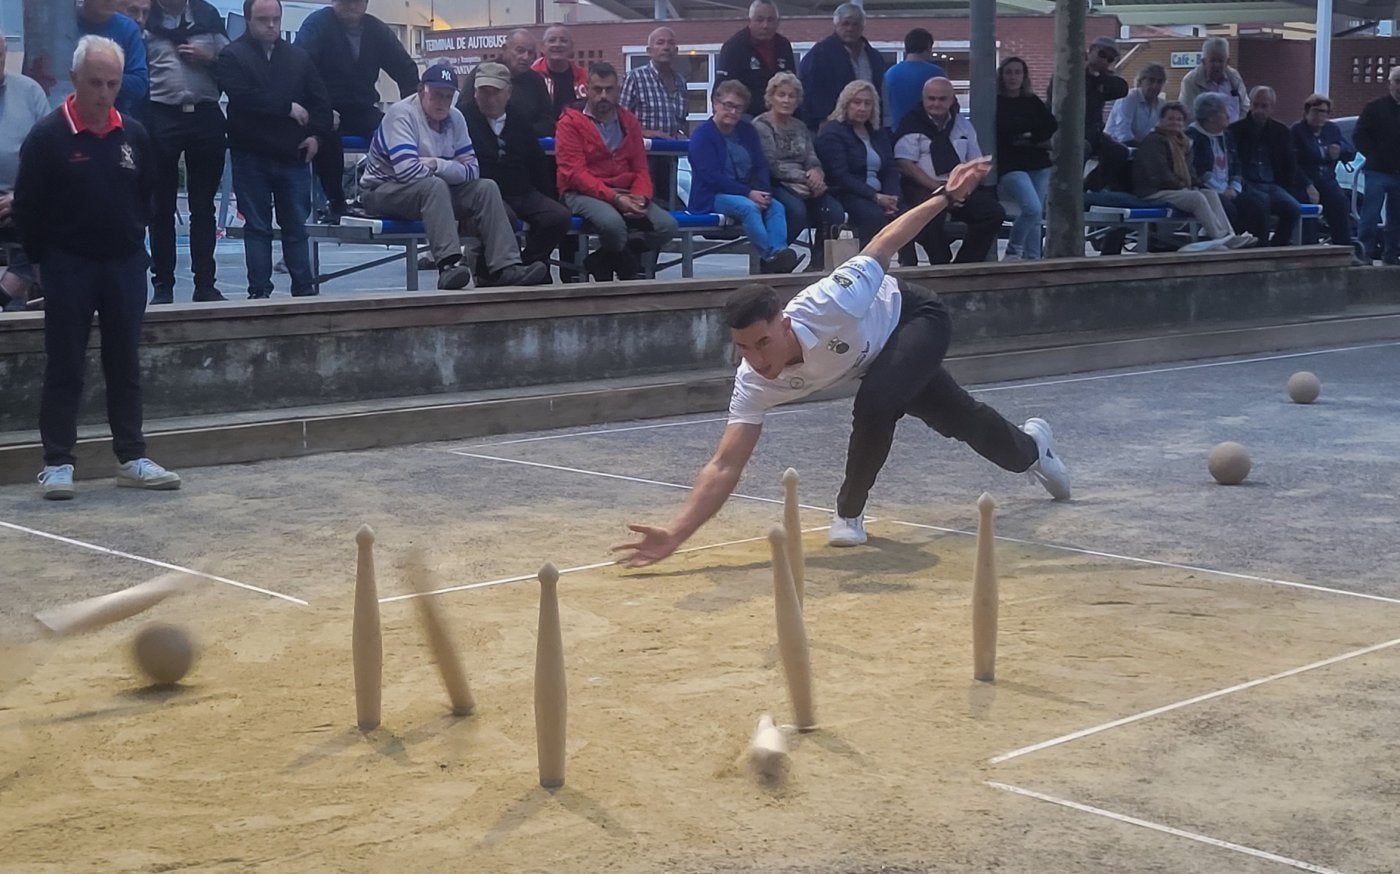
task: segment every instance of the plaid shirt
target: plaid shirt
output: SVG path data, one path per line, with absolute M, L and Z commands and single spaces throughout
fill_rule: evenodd
M 671 75 L 675 89 L 668 92 L 659 72 L 652 62 L 628 74 L 621 95 L 621 105 L 636 115 L 644 130 L 662 131 L 672 134 L 685 131 L 686 125 L 688 93 L 684 79 L 673 71 Z

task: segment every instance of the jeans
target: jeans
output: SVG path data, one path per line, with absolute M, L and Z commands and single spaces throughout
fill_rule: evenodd
M 315 294 L 306 227 L 310 204 L 311 172 L 307 163 L 286 163 L 246 152 L 232 151 L 233 186 L 239 208 L 245 219 L 244 242 L 249 297 L 268 297 L 272 291 L 272 224 L 274 213 L 281 232 L 283 258 L 291 278 L 292 295 L 302 296 Z
M 1293 234 L 1299 220 L 1300 206 L 1297 200 L 1283 187 L 1274 183 L 1255 182 L 1246 180 L 1242 194 L 1237 198 L 1242 214 L 1242 220 L 1252 225 L 1250 232 L 1264 244 L 1267 236 L 1268 217 L 1272 214 L 1278 218 L 1273 235 L 1267 241 L 1267 245 L 1276 247 L 1291 245 Z
M 812 240 L 812 254 L 809 269 L 818 270 L 824 269 L 824 249 L 823 242 L 828 235 L 829 228 L 842 222 L 845 216 L 840 203 L 829 192 L 818 198 L 805 199 L 780 184 L 774 184 L 772 193 L 775 199 L 782 204 L 787 215 L 788 243 L 794 242 L 803 230 L 816 228 Z
M 179 159 L 184 154 L 189 214 L 189 238 L 193 278 L 196 290 L 211 290 L 215 283 L 215 261 L 216 227 L 214 202 L 222 181 L 226 149 L 224 116 L 217 103 L 199 103 L 192 112 L 182 112 L 180 107 L 147 102 L 146 120 L 155 154 L 156 168 L 155 209 L 150 231 L 153 286 L 170 290 L 175 284 L 176 246 L 175 222 L 179 187 Z
M 747 196 L 727 194 L 716 194 L 714 200 L 714 212 L 740 221 L 750 242 L 757 248 L 762 259 L 769 259 L 788 245 L 788 229 L 785 210 L 780 200 L 774 198 L 767 209 L 763 210 Z
M 1380 223 L 1383 203 L 1386 218 L 1382 237 L 1383 241 L 1382 260 L 1388 263 L 1400 263 L 1400 174 L 1385 173 L 1363 168 L 1365 192 L 1359 223 L 1359 238 L 1363 248 L 1363 260 L 1368 259 L 1374 250 L 1378 233 L 1382 234 Z
M 1006 252 L 1007 256 L 1016 255 L 1028 260 L 1040 259 L 1042 255 L 1044 209 L 1047 199 L 1051 168 L 1029 171 L 1013 171 L 1001 176 L 998 187 L 1000 197 L 1017 205 L 1020 213 L 1013 223 Z

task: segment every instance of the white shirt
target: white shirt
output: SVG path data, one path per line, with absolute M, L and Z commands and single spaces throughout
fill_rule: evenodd
M 729 410 L 729 423 L 762 424 L 767 409 L 796 400 L 823 389 L 862 377 L 898 325 L 902 297 L 894 277 L 888 277 L 875 259 L 859 255 L 841 265 L 836 271 L 800 292 L 784 309 L 803 351 L 803 361 L 784 368 L 775 380 L 762 377 L 745 360 L 738 369 Z
M 914 161 L 929 177 L 942 178 L 950 169 L 941 174 L 935 169 L 931 153 L 931 140 L 923 133 L 909 133 L 899 138 L 894 147 L 894 158 Z M 975 130 L 969 120 L 960 114 L 953 118 L 949 139 L 957 155 L 958 163 L 964 163 L 982 156 Z

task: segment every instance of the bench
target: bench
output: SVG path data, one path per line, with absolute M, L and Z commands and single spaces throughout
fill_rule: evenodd
M 1145 252 L 1151 232 L 1159 226 L 1170 225 L 1176 226 L 1185 225 L 1193 236 L 1198 232 L 1199 222 L 1189 213 L 1165 205 L 1152 207 L 1128 207 L 1090 206 L 1085 213 L 1086 231 L 1115 227 L 1127 228 L 1134 239 L 1133 251 Z M 1292 245 L 1301 245 L 1303 221 L 1318 221 L 1322 213 L 1320 205 L 1300 203 L 1300 220 L 1293 233 Z

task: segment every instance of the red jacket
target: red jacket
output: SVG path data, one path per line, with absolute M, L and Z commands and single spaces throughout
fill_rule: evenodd
M 584 99 L 587 94 L 587 71 L 581 64 L 571 63 L 574 83 L 574 93 L 572 99 Z M 547 90 L 553 100 L 554 94 L 554 81 L 550 74 L 547 58 L 540 57 L 531 65 L 531 69 L 539 74 L 544 78 Z
M 642 129 L 636 117 L 619 106 L 617 113 L 623 130 L 623 141 L 615 153 L 607 148 L 593 120 L 576 109 L 567 107 L 557 123 L 555 144 L 558 188 L 560 193 L 574 192 L 611 203 L 616 189 L 651 200 L 654 188 L 648 171 Z

